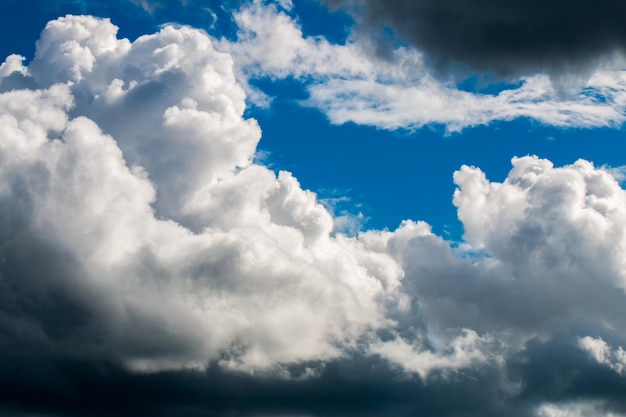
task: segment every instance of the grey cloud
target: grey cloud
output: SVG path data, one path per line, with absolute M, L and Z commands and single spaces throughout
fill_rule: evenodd
M 4 363 L 0 365 L 5 372 L 0 382 L 3 391 L 0 395 L 7 415 L 19 410 L 28 413 L 45 412 L 50 415 L 79 416 L 137 415 L 156 416 L 171 415 L 192 416 L 267 415 L 376 416 L 382 414 L 401 416 L 421 415 L 426 416 L 460 416 L 464 415 L 494 417 L 504 414 L 514 416 L 531 416 L 531 410 L 524 407 L 512 407 L 504 401 L 498 385 L 498 370 L 487 368 L 459 376 L 454 383 L 436 382 L 426 385 L 416 379 L 399 378 L 395 371 L 376 359 L 357 358 L 329 363 L 319 378 L 297 381 L 230 373 L 211 365 L 204 371 L 173 371 L 139 375 L 131 373 L 117 364 L 108 362 L 89 362 L 47 357 L 16 368 Z M 45 368 L 49 372 L 37 374 L 36 368 Z
M 364 25 L 377 31 L 386 26 L 390 27 L 395 33 L 421 50 L 441 69 L 452 70 L 466 66 L 470 70 L 507 76 L 539 71 L 546 71 L 556 74 L 576 72 L 595 66 L 600 59 L 615 52 L 623 53 L 626 46 L 626 30 L 621 19 L 626 12 L 626 5 L 618 0 L 604 0 L 591 3 L 587 1 L 533 0 L 517 0 L 504 2 L 496 0 L 448 0 L 435 2 L 426 0 L 325 0 L 331 5 L 345 7 L 356 14 Z
M 555 404 L 564 404 L 577 401 L 598 402 L 605 412 L 612 412 L 620 415 L 626 412 L 626 403 L 622 394 L 626 388 L 626 380 L 610 370 L 595 362 L 579 349 L 575 339 L 565 331 L 558 331 L 553 339 L 542 341 L 534 338 L 526 344 L 525 349 L 518 354 L 510 358 L 508 372 L 511 378 L 522 382 L 518 398 L 528 403 L 547 402 Z

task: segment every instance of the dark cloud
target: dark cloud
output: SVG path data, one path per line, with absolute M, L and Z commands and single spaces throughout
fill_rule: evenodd
M 626 388 L 626 379 L 595 362 L 576 347 L 575 336 L 559 333 L 545 341 L 531 339 L 523 350 L 507 358 L 505 368 L 492 365 L 466 370 L 453 376 L 437 373 L 426 383 L 419 378 L 402 373 L 377 357 L 354 356 L 324 364 L 318 377 L 301 380 L 291 380 L 269 375 L 256 375 L 226 371 L 216 365 L 210 365 L 204 370 L 181 370 L 141 373 L 134 373 L 115 361 L 80 358 L 11 339 L 0 348 L 0 415 L 13 416 L 141 416 L 309 416 L 348 417 L 355 416 L 494 417 L 499 416 L 524 417 L 537 416 L 536 410 L 545 403 L 559 405 L 585 401 L 592 402 L 604 412 L 623 413 L 626 409 L 623 393 Z
M 588 401 L 601 403 L 606 410 L 621 414 L 626 412 L 626 402 L 623 395 L 626 390 L 626 379 L 609 369 L 597 363 L 577 347 L 575 338 L 557 331 L 551 338 L 545 341 L 534 339 L 527 342 L 524 350 L 508 359 L 508 373 L 511 379 L 519 381 L 521 388 L 516 400 L 520 403 L 535 404 L 543 402 L 560 403 L 566 403 L 576 401 Z
M 297 381 L 227 372 L 214 365 L 203 371 L 178 371 L 138 374 L 129 373 L 124 367 L 112 362 L 83 361 L 48 355 L 37 358 L 16 358 L 14 353 L 11 361 L 3 360 L 0 365 L 3 372 L 0 378 L 0 415 L 31 415 L 35 413 L 57 416 L 137 416 L 257 416 L 261 415 L 372 416 L 386 415 L 401 416 L 529 416 L 523 408 L 514 407 L 514 402 L 506 403 L 498 384 L 498 373 L 496 369 L 487 369 L 458 376 L 451 380 L 440 380 L 426 385 L 417 379 L 400 376 L 383 362 L 370 358 L 357 358 L 329 363 L 319 378 Z
M 626 44 L 626 27 L 623 23 L 623 17 L 626 13 L 626 3 L 619 0 L 582 1 L 540 0 L 514 0 L 510 1 L 488 0 L 444 0 L 440 1 L 416 0 L 325 0 L 333 6 L 344 6 L 356 13 L 364 24 L 378 30 L 385 26 L 389 27 L 401 37 L 426 53 L 439 69 L 453 69 L 465 66 L 481 72 L 496 72 L 502 75 L 513 75 L 536 70 L 545 70 L 555 73 L 578 71 L 593 63 L 603 56 L 616 51 L 624 51 Z

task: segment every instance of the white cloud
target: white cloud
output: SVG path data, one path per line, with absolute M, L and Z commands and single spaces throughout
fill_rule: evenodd
M 586 401 L 578 401 L 580 402 L 575 402 L 560 404 L 545 404 L 538 408 L 537 413 L 537 417 L 585 417 L 589 416 L 616 417 L 621 417 L 625 414 L 610 411 L 606 409 L 606 405 L 600 402 Z
M 398 365 L 406 372 L 419 374 L 424 380 L 435 370 L 439 371 L 456 370 L 474 365 L 480 365 L 492 358 L 486 357 L 485 346 L 493 342 L 488 336 L 481 337 L 475 332 L 464 328 L 462 333 L 453 339 L 443 352 L 433 352 L 418 342 L 410 343 L 400 337 L 390 341 L 374 343 L 371 347 L 371 353 L 377 354 L 393 363 Z
M 594 338 L 589 336 L 585 336 L 578 341 L 580 348 L 585 351 L 595 360 L 599 363 L 608 367 L 620 375 L 626 375 L 626 353 L 621 346 L 614 350 L 601 338 Z
M 308 360 L 325 360 L 343 355 L 342 347 L 355 345 L 366 332 L 388 325 L 384 309 L 396 299 L 401 271 L 393 259 L 384 255 L 372 256 L 350 239 L 332 239 L 333 217 L 286 171 L 277 175 L 252 161 L 260 131 L 255 121 L 243 119 L 244 93 L 234 80 L 231 57 L 215 51 L 209 36 L 191 29 L 166 27 L 158 34 L 141 37 L 133 43 L 115 38 L 116 29 L 108 20 L 70 16 L 48 23 L 28 72 L 41 88 L 34 90 L 16 90 L 0 95 L 3 122 L 0 179 L 2 208 L 29 207 L 2 235 L 3 246 L 15 247 L 14 234 L 26 230 L 29 239 L 52 245 L 75 263 L 76 276 L 58 278 L 35 274 L 24 279 L 35 287 L 44 286 L 52 291 L 66 291 L 93 319 L 72 329 L 66 338 L 40 337 L 52 349 L 81 349 L 85 354 L 118 357 L 134 368 L 151 369 L 205 364 L 211 359 L 244 369 L 270 369 L 277 365 Z M 42 336 L 49 332 L 45 319 L 16 317 Z M 17 264 L 6 279 L 17 280 L 21 265 Z M 53 260 L 40 259 L 44 266 Z
M 529 264 L 531 271 L 540 265 L 555 274 L 572 277 L 579 276 L 582 284 L 593 277 L 626 289 L 626 263 L 620 258 L 626 242 L 622 226 L 626 220 L 626 194 L 612 175 L 586 161 L 580 160 L 570 166 L 555 168 L 550 161 L 531 157 L 513 159 L 513 169 L 504 183 L 490 183 L 480 170 L 465 166 L 455 174 L 455 182 L 459 187 L 455 194 L 454 201 L 466 232 L 465 238 L 477 248 L 485 248 L 499 259 L 518 265 Z M 566 258 L 571 260 L 571 264 L 563 265 L 554 261 Z
M 618 126 L 625 122 L 626 96 L 626 73 L 622 71 L 598 71 L 586 83 L 580 83 L 584 88 L 564 98 L 560 89 L 554 86 L 547 75 L 536 75 L 521 80 L 521 86 L 505 90 L 497 94 L 477 94 L 458 90 L 454 85 L 442 83 L 434 78 L 423 62 L 420 52 L 403 47 L 395 49 L 387 61 L 368 51 L 374 48 L 363 39 L 351 38 L 344 45 L 332 44 L 322 37 L 304 36 L 297 22 L 274 6 L 255 1 L 235 13 L 235 20 L 239 28 L 239 35 L 236 42 L 221 41 L 221 47 L 233 54 L 242 82 L 252 79 L 266 77 L 277 79 L 293 77 L 301 81 L 311 95 L 303 104 L 317 108 L 324 112 L 334 124 L 350 122 L 388 129 L 406 128 L 411 129 L 433 124 L 443 124 L 448 132 L 455 132 L 471 126 L 484 125 L 496 120 L 511 120 L 517 118 L 531 118 L 546 124 L 561 127 L 583 127 Z M 257 90 L 249 88 L 253 99 L 262 104 L 263 95 Z
M 4 78 L 10 75 L 15 72 L 16 72 L 26 76 L 27 70 L 22 64 L 24 59 L 21 55 L 12 54 L 6 58 L 5 62 L 0 65 L 0 78 Z

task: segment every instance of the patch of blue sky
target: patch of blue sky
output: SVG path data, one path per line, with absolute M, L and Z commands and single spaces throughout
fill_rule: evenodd
M 11 54 L 18 54 L 24 56 L 27 62 L 34 56 L 35 48 L 35 43 L 47 22 L 60 16 L 60 10 L 54 2 L 34 1 L 28 7 L 24 7 L 24 2 L 17 0 L 7 0 L 3 2 L 0 17 L 0 33 L 4 42 L 0 42 L 0 60 Z M 81 13 L 81 6 L 74 3 L 63 6 L 63 14 L 70 13 L 77 14 Z
M 455 85 L 458 90 L 479 94 L 483 94 L 496 95 L 506 90 L 510 90 L 518 88 L 522 86 L 524 82 L 523 80 L 504 80 L 492 74 L 473 74 L 456 83 Z
M 237 39 L 237 27 L 232 17 L 232 11 L 240 7 L 243 1 L 239 0 L 209 0 L 201 1 L 193 0 L 196 10 L 194 14 L 205 20 L 198 25 L 187 17 L 183 17 L 181 20 L 182 23 L 195 27 L 203 29 L 213 36 L 233 40 Z M 188 14 L 191 10 L 187 9 L 186 11 Z M 169 16 L 165 12 L 163 16 Z
M 326 6 L 319 2 L 314 0 L 296 0 L 292 2 L 294 7 L 291 16 L 297 16 L 299 22 L 304 36 L 322 36 L 327 39 L 330 43 L 337 44 L 344 44 L 349 37 L 351 28 L 355 25 L 352 17 L 342 10 L 331 10 Z
M 289 101 L 293 100 L 297 101 L 290 104 L 297 105 L 301 100 L 306 100 L 309 96 L 306 83 L 305 83 L 290 76 L 289 77 L 278 79 L 274 79 L 269 77 L 254 78 L 248 81 L 251 86 L 257 88 L 269 96 L 273 98 L 273 102 L 280 101 Z M 247 114 L 252 114 L 251 112 L 252 108 L 248 109 Z M 270 112 L 271 112 L 271 108 L 263 109 Z

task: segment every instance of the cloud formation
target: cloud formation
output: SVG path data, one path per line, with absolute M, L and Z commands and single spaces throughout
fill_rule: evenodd
M 44 323 L 17 315 L 15 326 L 24 321 L 46 346 L 71 345 L 89 355 L 113 356 L 136 369 L 157 369 L 195 365 L 221 359 L 235 366 L 264 369 L 282 363 L 329 359 L 341 355 L 341 346 L 354 345 L 365 332 L 385 325 L 385 302 L 394 303 L 401 272 L 391 257 L 371 256 L 350 240 L 331 238 L 332 218 L 311 193 L 301 189 L 291 173 L 274 174 L 266 168 L 251 163 L 261 131 L 253 120 L 243 120 L 244 94 L 234 81 L 231 58 L 214 50 L 210 38 L 197 30 L 167 27 L 157 34 L 141 37 L 133 43 L 115 38 L 116 28 L 107 20 L 69 16 L 48 23 L 38 44 L 37 53 L 25 76 L 38 84 L 38 90 L 12 90 L 2 94 L 3 133 L 3 201 L 20 209 L 6 226 L 5 243 L 9 251 L 14 250 L 14 234 L 28 231 L 25 242 L 36 239 L 41 246 L 54 245 L 54 252 L 62 252 L 78 275 L 43 278 L 37 270 L 24 277 L 21 270 L 29 260 L 11 252 L 7 257 L 19 264 L 8 264 L 2 276 L 40 306 L 43 302 L 23 288 L 29 280 L 46 283 L 41 298 L 59 293 L 76 303 L 77 314 L 59 312 L 56 317 L 73 316 L 69 323 L 54 323 L 64 329 L 59 336 Z M 42 269 L 55 256 L 41 256 Z M 79 333 L 99 334 L 97 342 Z
M 221 40 L 220 47 L 234 56 L 239 79 L 244 85 L 259 79 L 297 79 L 310 95 L 302 104 L 322 110 L 334 124 L 351 122 L 387 129 L 416 129 L 428 125 L 441 125 L 449 132 L 456 132 L 468 127 L 521 118 L 530 118 L 547 125 L 562 127 L 614 127 L 624 124 L 626 104 L 626 76 L 623 71 L 599 68 L 583 81 L 568 87 L 554 82 L 545 74 L 530 75 L 519 79 L 519 84 L 493 94 L 482 94 L 459 90 L 453 83 L 438 81 L 421 53 L 412 48 L 400 47 L 393 49 L 387 59 L 376 58 L 371 44 L 358 37 L 349 38 L 345 44 L 334 44 L 320 36 L 305 36 L 297 22 L 285 12 L 272 5 L 264 5 L 257 1 L 243 5 L 233 16 L 239 32 L 236 41 Z M 247 92 L 250 101 L 263 105 L 269 100 L 261 91 L 248 85 Z M 572 90 L 564 96 L 563 89 Z
M 585 71 L 597 65 L 600 60 L 616 53 L 623 54 L 626 50 L 626 31 L 620 17 L 626 13 L 626 7 L 621 1 L 605 0 L 591 4 L 585 1 L 569 1 L 566 5 L 557 0 L 539 1 L 516 0 L 505 2 L 494 0 L 451 0 L 436 2 L 425 0 L 325 0 L 330 5 L 344 7 L 356 14 L 364 25 L 376 32 L 387 26 L 401 37 L 425 53 L 438 67 L 452 70 L 455 65 L 467 66 L 471 70 L 508 76 L 547 71 L 555 74 Z
M 623 354 L 608 347 L 626 345 L 624 303 L 626 284 L 626 193 L 612 174 L 583 160 L 562 168 L 537 157 L 516 158 L 505 182 L 491 182 L 479 168 L 464 166 L 453 177 L 458 188 L 453 201 L 466 230 L 465 241 L 456 246 L 434 234 L 427 223 L 407 220 L 394 231 L 366 231 L 352 237 L 333 231 L 334 219 L 312 192 L 302 189 L 292 173 L 276 173 L 253 161 L 261 130 L 255 121 L 244 117 L 246 95 L 236 78 L 236 66 L 259 60 L 254 38 L 242 39 L 242 49 L 224 53 L 225 44 L 191 28 L 169 26 L 131 42 L 118 37 L 111 21 L 87 16 L 67 16 L 50 22 L 42 33 L 34 59 L 25 67 L 20 56 L 10 55 L 0 67 L 0 377 L 0 414 L 98 415 L 160 415 L 294 414 L 317 415 L 407 415 L 554 416 L 573 407 L 616 415 L 626 410 L 622 395 L 626 380 L 616 369 Z M 371 74 L 368 62 L 342 67 L 358 50 L 302 39 L 293 51 L 305 75 L 308 61 L 336 48 L 348 57 L 332 69 L 329 61 L 318 60 L 318 71 Z M 291 54 L 283 62 L 268 54 L 264 65 L 274 74 L 291 65 Z M 285 16 L 269 8 L 287 34 L 298 34 Z M 619 390 L 599 390 L 586 380 Z M 314 46 L 310 56 L 303 53 L 306 45 Z

